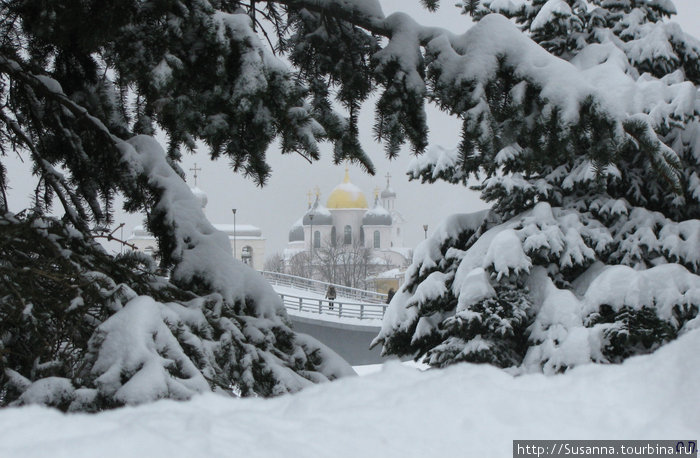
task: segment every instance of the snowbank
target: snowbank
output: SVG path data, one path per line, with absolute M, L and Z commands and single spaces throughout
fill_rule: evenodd
M 186 402 L 164 401 L 133 408 L 124 408 L 95 415 L 77 414 L 67 415 L 42 407 L 8 408 L 0 411 L 0 456 L 44 457 L 113 457 L 136 456 L 162 457 L 221 456 L 270 457 L 397 457 L 512 456 L 512 439 L 639 439 L 695 437 L 700 427 L 700 392 L 697 385 L 700 378 L 700 330 L 693 330 L 649 356 L 631 358 L 621 365 L 582 365 L 560 376 L 528 375 L 515 377 L 488 365 L 459 364 L 446 369 L 421 372 L 396 363 L 386 365 L 381 372 L 308 388 L 296 394 L 272 399 L 228 399 L 214 395 L 203 395 Z

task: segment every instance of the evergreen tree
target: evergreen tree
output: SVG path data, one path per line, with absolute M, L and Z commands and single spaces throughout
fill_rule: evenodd
M 454 152 L 437 148 L 411 165 L 410 176 L 431 182 L 441 179 L 456 183 L 475 178 L 484 199 L 493 203 L 492 213 L 450 220 L 418 249 L 401 291 L 396 295 L 376 344 L 383 344 L 386 354 L 410 355 L 440 367 L 458 361 L 489 362 L 503 367 L 522 366 L 522 370 L 560 371 L 589 361 L 616 362 L 635 354 L 649 352 L 697 324 L 700 249 L 700 151 L 696 144 L 699 108 L 696 98 L 699 42 L 681 31 L 677 25 L 663 21 L 676 12 L 671 1 L 527 0 L 463 2 L 460 7 L 481 22 L 494 21 L 493 12 L 513 18 L 529 36 L 549 52 L 570 61 L 602 94 L 608 85 L 620 92 L 630 80 L 655 100 L 625 122 L 626 138 L 617 137 L 611 116 L 600 116 L 599 102 L 583 97 L 574 124 L 562 129 L 560 119 L 567 114 L 561 107 L 537 111 L 562 95 L 551 89 L 549 99 L 541 99 L 541 82 L 530 79 L 506 52 L 498 56 L 498 71 L 482 86 L 487 104 L 467 109 L 461 143 Z M 667 146 L 644 148 L 653 137 L 661 138 Z M 498 323 L 504 331 L 496 340 L 488 323 Z M 681 102 L 689 109 L 682 116 L 671 106 Z M 649 287 L 640 283 L 658 277 Z M 485 123 L 492 136 L 484 136 Z M 666 94 L 665 102 L 655 97 Z
M 431 304 L 424 313 L 451 315 L 454 302 L 467 313 L 473 304 L 484 319 L 466 313 L 445 325 L 466 340 L 483 339 L 471 353 L 505 366 L 523 357 L 522 330 L 532 318 L 532 299 L 522 294 L 539 257 L 552 260 L 552 279 L 562 288 L 596 258 L 653 261 L 648 252 L 697 270 L 697 259 L 688 254 L 697 232 L 693 222 L 682 221 L 684 190 L 693 181 L 677 152 L 695 152 L 694 134 L 688 129 L 674 138 L 673 129 L 696 118 L 694 86 L 677 78 L 637 79 L 623 68 L 600 61 L 583 69 L 548 54 L 501 17 L 488 16 L 464 36 L 419 25 L 404 13 L 385 17 L 377 1 L 312 0 L 240 1 L 207 0 L 98 2 L 89 1 L 8 0 L 0 2 L 0 152 L 28 158 L 39 181 L 31 211 L 10 215 L 5 189 L 15 177 L 3 164 L 0 168 L 2 274 L 0 296 L 0 401 L 3 405 L 37 402 L 75 410 L 98 409 L 168 397 L 181 399 L 208 390 L 247 395 L 274 395 L 349 373 L 350 368 L 319 343 L 292 331 L 278 297 L 260 278 L 232 259 L 227 238 L 208 223 L 177 166 L 182 154 L 201 140 L 213 158 L 224 156 L 234 169 L 262 184 L 270 173 L 264 155 L 276 139 L 283 153 L 296 152 L 310 161 L 319 157 L 318 141 L 332 142 L 335 161 L 356 161 L 373 173 L 373 165 L 358 142 L 357 107 L 378 89 L 374 132 L 391 158 L 406 141 L 417 154 L 426 150 L 425 99 L 463 119 L 463 140 L 458 153 L 418 168 L 415 174 L 463 182 L 474 173 L 485 173 L 484 193 L 497 201 L 498 214 L 488 219 L 472 217 L 466 227 L 435 244 L 398 299 L 405 299 L 420 278 L 440 279 L 422 291 Z M 126 196 L 125 210 L 145 212 L 147 229 L 158 239 L 159 270 L 170 274 L 166 281 L 144 257 L 109 257 L 93 240 L 111 223 L 115 195 Z M 554 221 L 543 227 L 523 220 L 498 237 L 482 276 L 470 276 L 455 247 L 484 247 L 494 221 L 519 213 L 544 197 L 567 208 L 539 208 Z M 612 97 L 589 84 L 596 71 L 618 79 L 625 92 Z M 629 162 L 646 181 L 637 198 L 623 201 Z M 502 244 L 510 245 L 530 230 L 533 239 L 513 257 L 503 256 Z M 473 280 L 471 300 L 464 302 L 451 278 Z M 455 351 L 453 346 L 434 352 L 437 364 L 447 364 Z M 158 128 L 168 136 L 166 151 L 151 137 Z M 686 306 L 676 327 L 693 318 L 694 302 Z M 579 229 L 579 234 L 555 230 L 563 220 Z M 420 335 L 436 340 L 444 338 L 425 326 Z M 385 345 L 406 353 L 405 348 L 385 337 Z M 47 217 L 54 200 L 62 217 Z M 488 346 L 504 349 L 496 358 L 483 349 Z M 665 211 L 669 195 L 678 215 Z M 609 198 L 599 189 L 607 183 Z M 608 313 L 598 323 L 609 325 Z M 422 2 L 431 10 L 437 1 Z
M 490 13 L 499 13 L 513 19 L 536 42 L 553 54 L 573 62 L 583 71 L 600 62 L 614 62 L 634 78 L 652 85 L 658 84 L 648 76 L 664 81 L 700 83 L 700 41 L 684 33 L 677 24 L 665 21 L 677 12 L 671 1 L 624 0 L 616 1 L 592 0 L 529 0 L 520 2 L 483 0 L 476 9 L 462 5 L 463 11 L 472 13 L 477 20 Z M 668 193 L 666 187 L 656 182 L 652 168 L 666 166 L 655 161 L 650 162 L 633 148 L 617 160 L 627 172 L 615 178 L 616 194 L 625 197 L 630 203 L 663 212 L 676 219 L 686 219 L 700 214 L 700 160 L 695 145 L 698 125 L 695 115 L 681 115 L 675 112 L 664 112 L 655 106 L 647 110 L 656 117 L 657 132 L 674 151 L 682 163 L 679 179 L 680 193 Z M 694 91 L 689 85 L 685 90 Z

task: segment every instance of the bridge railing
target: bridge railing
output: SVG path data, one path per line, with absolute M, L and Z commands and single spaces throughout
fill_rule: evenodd
M 330 283 L 276 272 L 260 271 L 263 276 L 272 284 L 291 287 L 297 289 L 315 292 L 324 296 Z M 359 302 L 381 304 L 385 303 L 387 298 L 386 294 L 338 285 L 333 284 L 337 296 L 353 300 Z
M 336 300 L 332 301 L 325 299 L 318 299 L 285 294 L 279 294 L 287 310 L 291 311 L 306 312 L 324 315 L 336 316 L 340 318 L 350 318 L 362 320 L 381 320 L 384 316 L 387 306 L 386 304 L 374 304 L 368 303 L 340 301 Z

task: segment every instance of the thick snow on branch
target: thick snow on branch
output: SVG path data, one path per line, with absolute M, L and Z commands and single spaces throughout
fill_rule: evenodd
M 587 97 L 599 95 L 597 88 L 583 76 L 579 70 L 569 63 L 549 53 L 523 34 L 505 17 L 498 15 L 488 15 L 464 34 L 451 40 L 446 36 L 436 38 L 428 44 L 427 51 L 436 57 L 431 65 L 438 66 L 442 73 L 437 83 L 441 86 L 450 86 L 457 87 L 466 82 L 472 82 L 477 85 L 474 91 L 476 97 L 482 95 L 487 84 L 494 78 L 499 68 L 499 59 L 505 59 L 505 64 L 513 69 L 517 77 L 530 81 L 541 87 L 542 99 L 549 101 L 550 109 L 559 108 L 565 121 L 571 123 L 577 122 L 581 104 Z M 616 118 L 625 115 L 623 96 L 610 100 L 600 98 L 601 110 Z
M 693 321 L 679 323 L 674 314 L 683 309 L 695 307 L 700 303 L 700 276 L 691 273 L 678 264 L 666 264 L 642 271 L 638 271 L 626 266 L 610 266 L 594 265 L 588 277 L 593 279 L 587 287 L 583 296 L 578 298 L 571 290 L 557 288 L 541 267 L 531 276 L 528 286 L 540 307 L 535 320 L 530 329 L 530 339 L 533 343 L 524 358 L 523 369 L 529 372 L 543 371 L 549 374 L 593 361 L 602 362 L 609 361 L 602 350 L 609 344 L 609 333 L 618 325 L 604 322 L 592 324 L 601 307 L 611 307 L 613 312 L 654 310 L 659 319 L 672 323 L 686 332 L 694 328 Z M 630 333 L 637 330 L 625 329 L 622 333 Z
M 659 318 L 669 321 L 674 320 L 674 307 L 680 305 L 690 306 L 700 303 L 700 276 L 690 273 L 683 267 L 677 264 L 665 264 L 646 270 L 639 271 L 623 265 L 609 266 L 600 271 L 588 288 L 583 299 L 583 306 L 582 313 L 586 316 L 597 311 L 601 305 L 607 305 L 616 311 L 626 306 L 635 309 L 640 309 L 644 307 L 654 307 Z
M 408 354 L 425 353 L 430 364 L 443 365 L 446 360 L 488 362 L 504 366 L 515 365 L 526 371 L 560 372 L 574 366 L 590 362 L 617 362 L 637 352 L 651 352 L 662 344 L 697 326 L 700 303 L 700 277 L 697 273 L 700 238 L 700 220 L 673 222 L 656 213 L 640 208 L 630 208 L 624 201 L 610 200 L 590 204 L 598 219 L 615 222 L 604 225 L 592 214 L 577 209 L 554 207 L 545 202 L 507 221 L 490 227 L 485 213 L 453 216 L 428 239 L 418 246 L 404 283 L 392 300 L 374 344 L 382 343 L 394 353 L 404 354 L 395 347 L 408 340 L 413 347 L 400 347 Z M 521 340 L 508 341 L 512 333 L 528 342 L 524 348 Z M 443 343 L 426 349 L 423 344 L 436 341 Z M 486 331 L 492 331 L 501 337 L 495 338 Z
M 232 304 L 245 302 L 247 298 L 254 298 L 257 315 L 269 318 L 285 315 L 284 309 L 278 296 L 259 274 L 233 257 L 229 240 L 225 234 L 215 229 L 206 218 L 202 210 L 200 201 L 191 191 L 184 181 L 167 162 L 164 150 L 154 138 L 141 135 L 120 144 L 124 157 L 133 168 L 134 172 L 148 177 L 149 185 L 158 190 L 161 195 L 152 211 L 161 215 L 166 225 L 172 228 L 171 242 L 173 247 L 169 254 L 176 264 L 171 276 L 174 281 L 189 285 L 197 280 L 205 281 L 213 290 L 221 294 L 227 303 Z
M 134 405 L 162 398 L 189 399 L 192 395 L 210 391 L 210 387 L 200 371 L 186 355 L 164 319 L 169 318 L 164 307 L 149 297 L 138 297 L 133 299 L 121 310 L 99 326 L 91 342 L 97 357 L 93 367 L 93 373 L 98 374 L 96 384 L 100 394 L 125 404 Z
M 446 290 L 444 284 L 431 284 L 435 282 L 444 282 L 453 278 L 454 274 L 443 275 L 439 272 L 431 276 L 431 272 L 438 270 L 440 262 L 444 255 L 441 250 L 443 246 L 455 241 L 463 232 L 476 233 L 484 222 L 488 214 L 487 210 L 470 214 L 453 215 L 440 225 L 430 237 L 419 244 L 414 251 L 413 261 L 406 274 L 406 279 L 426 278 L 422 282 L 432 283 L 421 288 L 421 299 L 441 297 Z M 414 292 L 401 287 L 392 300 L 391 305 L 387 310 L 382 325 L 382 329 L 371 345 L 376 345 L 383 337 L 392 333 L 395 329 L 405 326 L 410 326 L 418 314 L 416 304 L 418 300 L 413 299 Z
M 385 47 L 373 56 L 381 66 L 376 70 L 381 71 L 382 67 L 392 62 L 397 62 L 406 76 L 406 84 L 408 89 L 420 93 L 424 93 L 425 89 L 425 83 L 422 76 L 419 72 L 424 64 L 420 50 L 421 38 L 420 34 L 421 30 L 417 27 L 415 21 L 409 16 L 404 13 L 394 13 L 388 17 L 385 21 L 394 32 Z
M 667 180 L 678 188 L 677 154 L 670 146 L 663 143 L 657 133 L 668 129 L 674 122 L 691 120 L 700 107 L 696 88 L 678 72 L 659 79 L 647 75 L 636 77 L 625 54 L 611 42 L 586 47 L 570 62 L 552 55 L 517 29 L 508 19 L 496 14 L 485 17 L 463 35 L 457 36 L 446 33 L 436 33 L 426 45 L 427 69 L 433 88 L 433 97 L 446 108 L 465 119 L 465 128 L 474 138 L 475 146 L 454 152 L 435 150 L 413 160 L 409 172 L 412 177 L 433 180 L 440 178 L 453 182 L 465 181 L 468 173 L 474 173 L 481 167 L 490 171 L 495 163 L 503 163 L 513 151 L 547 151 L 548 144 L 576 152 L 577 137 L 587 133 L 577 127 L 591 122 L 606 126 L 606 131 L 598 129 L 598 142 L 607 146 L 597 161 L 613 164 L 620 159 L 614 154 L 631 143 L 637 148 L 646 151 Z M 545 130 L 555 124 L 559 130 L 536 141 L 523 134 L 536 126 Z M 499 113 L 504 103 L 514 114 L 504 120 Z M 465 156 L 471 161 L 466 167 L 459 167 Z M 513 82 L 503 81 L 505 72 Z M 496 87 L 504 93 L 495 92 Z
M 531 30 L 535 31 L 543 28 L 551 21 L 552 17 L 565 18 L 570 17 L 572 13 L 571 7 L 563 0 L 548 0 L 533 20 L 531 24 Z M 491 7 L 493 8 L 493 2 Z

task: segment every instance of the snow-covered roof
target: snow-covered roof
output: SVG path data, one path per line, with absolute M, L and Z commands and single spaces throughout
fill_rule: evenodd
M 302 218 L 298 219 L 292 226 L 289 231 L 289 237 L 288 241 L 291 242 L 304 241 L 304 232 L 302 222 Z
M 236 237 L 262 238 L 262 233 L 261 229 L 255 226 L 246 224 L 235 224 L 235 233 Z M 133 230 L 129 240 L 136 239 L 154 239 L 154 236 L 147 231 L 142 225 L 137 225 Z M 213 224 L 214 228 L 225 233 L 231 238 L 234 234 L 234 224 Z
M 393 209 L 390 213 L 391 213 L 392 219 L 395 226 L 400 225 L 406 223 L 406 220 L 398 210 Z
M 151 234 L 145 229 L 143 225 L 138 225 L 133 228 L 132 233 L 128 239 L 130 240 L 135 238 L 144 239 L 154 239 L 154 236 Z
M 367 278 L 378 279 L 392 279 L 400 277 L 405 275 L 405 271 L 398 268 L 394 268 L 383 272 L 378 273 L 375 275 Z
M 389 211 L 384 208 L 379 202 L 378 199 L 375 199 L 374 207 L 366 212 L 363 217 L 362 222 L 363 225 L 372 226 L 383 225 L 388 226 L 392 225 L 392 217 Z
M 309 209 L 303 217 L 302 222 L 303 225 L 332 225 L 333 221 L 332 216 L 329 210 L 319 202 L 317 198 L 313 205 L 311 209 Z M 313 214 L 313 220 L 311 217 Z
M 247 224 L 214 224 L 213 226 L 218 230 L 223 232 L 230 236 L 234 236 L 234 228 L 235 230 L 235 235 L 238 237 L 242 237 L 246 236 L 253 237 L 261 237 L 262 233 L 261 229 L 255 226 Z
M 282 254 L 284 259 L 288 261 L 296 255 L 305 251 L 304 245 L 303 245 L 298 242 L 292 244 L 283 250 Z
M 395 252 L 401 255 L 408 260 L 411 260 L 412 256 L 412 249 L 407 247 L 392 247 L 388 250 L 394 252 Z

